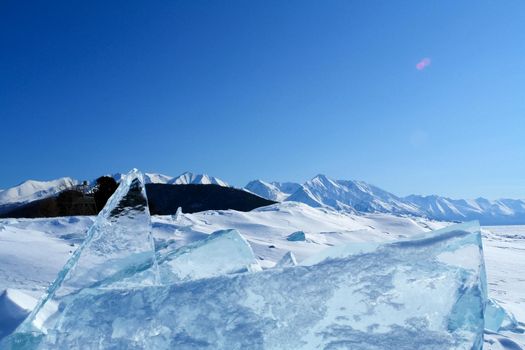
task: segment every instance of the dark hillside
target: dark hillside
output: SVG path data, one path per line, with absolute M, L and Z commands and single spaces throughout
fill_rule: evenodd
M 51 217 L 55 217 L 60 216 L 60 212 L 58 207 L 57 202 L 55 197 L 50 197 L 23 204 L 15 207 L 0 214 L 0 218 L 34 218 Z
M 240 211 L 249 211 L 256 208 L 269 205 L 276 203 L 242 190 L 229 187 L 224 187 L 217 185 L 178 185 L 156 184 L 147 184 L 146 188 L 151 214 L 162 215 L 174 214 L 179 206 L 184 213 L 191 213 L 208 210 L 223 210 L 232 209 Z

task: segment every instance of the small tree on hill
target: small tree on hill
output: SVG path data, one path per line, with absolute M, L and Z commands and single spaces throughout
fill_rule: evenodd
M 114 178 L 107 176 L 102 176 L 97 179 L 94 191 L 94 196 L 96 205 L 98 211 L 102 210 L 108 200 L 118 187 L 118 184 Z

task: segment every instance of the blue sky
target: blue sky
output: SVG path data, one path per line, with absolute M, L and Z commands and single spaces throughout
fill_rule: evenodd
M 184 1 L 3 1 L 0 5 L 0 142 L 1 151 L 0 189 L 11 186 L 29 178 L 46 180 L 66 175 L 81 179 L 134 168 L 174 175 L 186 170 L 210 173 L 240 187 L 252 179 L 304 181 L 322 172 L 333 178 L 365 180 L 400 195 L 435 193 L 454 197 L 525 198 L 525 2 L 519 0 L 491 1 Z M 431 63 L 419 71 L 415 65 L 427 57 Z

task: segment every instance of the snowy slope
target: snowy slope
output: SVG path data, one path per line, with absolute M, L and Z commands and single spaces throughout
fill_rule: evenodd
M 376 214 L 356 215 L 337 212 L 329 209 L 319 208 L 314 208 L 304 204 L 295 202 L 283 202 L 244 213 L 231 210 L 225 211 L 210 211 L 192 214 L 185 214 L 178 224 L 184 232 L 191 226 L 191 232 L 196 232 L 208 234 L 220 229 L 231 228 L 238 230 L 243 236 L 247 238 L 256 254 L 261 260 L 261 265 L 271 267 L 289 251 L 293 251 L 296 257 L 300 261 L 317 252 L 328 247 L 349 242 L 381 241 L 400 238 L 400 235 L 409 235 L 426 231 L 430 229 L 444 227 L 444 223 L 400 217 L 387 214 Z M 169 239 L 171 233 L 167 230 L 168 236 L 164 236 L 164 230 L 155 230 L 169 223 L 171 218 L 162 216 L 154 218 L 154 233 L 157 239 Z M 309 239 L 305 241 L 289 241 L 287 236 L 298 231 L 304 232 Z M 155 223 L 159 219 L 159 224 Z
M 18 290 L 7 289 L 0 293 L 0 339 L 14 331 L 15 327 L 25 319 L 29 313 L 35 306 L 38 300 Z
M 54 195 L 65 189 L 73 186 L 79 183 L 78 181 L 68 177 L 61 178 L 49 181 L 44 181 L 28 180 L 16 186 L 4 190 L 0 192 L 0 206 L 25 203 Z
M 250 192 L 270 200 L 281 202 L 299 189 L 301 185 L 296 183 L 290 182 L 271 182 L 271 183 L 260 180 L 255 180 L 250 182 L 246 185 L 244 189 Z
M 8 288 L 19 289 L 35 297 L 39 297 L 46 287 L 55 277 L 57 273 L 77 246 L 73 232 L 82 233 L 81 238 L 82 239 L 88 226 L 91 222 L 91 218 L 86 217 L 85 221 L 86 225 L 77 226 L 68 224 L 68 219 L 62 219 L 24 220 L 20 221 L 12 219 L 2 220 L 0 224 L 0 291 Z
M 213 232 L 224 229 L 236 229 L 250 242 L 262 265 L 268 267 L 273 266 L 287 251 L 293 251 L 299 261 L 327 247 L 347 242 L 383 241 L 442 227 L 447 224 L 422 219 L 399 217 L 387 214 L 352 215 L 321 208 L 313 208 L 301 203 L 285 202 L 247 212 L 240 212 L 232 210 L 222 211 L 209 211 L 191 214 L 181 214 L 173 216 L 153 216 L 153 233 L 158 247 L 168 244 L 185 245 L 204 238 Z M 11 288 L 38 292 L 51 281 L 55 273 L 60 269 L 70 253 L 82 241 L 87 229 L 93 222 L 93 217 L 72 217 L 41 219 L 0 219 L 0 290 Z M 292 242 L 287 240 L 287 236 L 296 231 L 304 231 L 310 239 L 308 242 Z
M 172 184 L 213 184 L 226 187 L 229 187 L 228 183 L 218 178 L 204 174 L 196 174 L 189 172 L 184 172 L 184 173 L 172 179 L 167 183 Z

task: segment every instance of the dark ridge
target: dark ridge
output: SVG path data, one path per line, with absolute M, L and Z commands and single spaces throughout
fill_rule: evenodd
M 97 215 L 96 205 L 78 205 L 83 201 L 85 197 L 82 192 L 70 189 L 68 189 L 61 192 L 56 196 L 49 197 L 37 200 L 17 206 L 10 210 L 0 214 L 0 218 L 36 218 L 81 215 Z
M 52 197 L 33 201 L 28 203 L 16 206 L 14 209 L 8 210 L 0 214 L 0 218 L 34 218 L 51 217 L 55 217 L 60 216 L 60 212 L 57 203 L 56 198 Z
M 183 185 L 155 184 L 146 184 L 146 190 L 151 214 L 158 215 L 164 215 L 175 214 L 178 207 L 181 207 L 183 213 L 191 213 L 209 210 L 222 210 L 233 209 L 239 211 L 249 211 L 259 207 L 270 205 L 276 203 L 240 189 L 215 185 L 199 185 L 195 184 Z
M 209 210 L 224 210 L 231 209 L 241 211 L 249 211 L 259 207 L 270 205 L 276 203 L 242 190 L 229 187 L 224 187 L 217 185 L 194 185 L 146 184 L 146 189 L 151 215 L 168 215 L 175 214 L 179 206 L 184 213 L 192 213 Z M 24 204 L 0 214 L 0 218 L 36 218 L 81 215 L 96 215 L 101 208 L 97 208 L 97 206 L 81 205 L 83 197 L 81 193 L 71 190 L 66 190 L 57 196 L 45 198 Z

